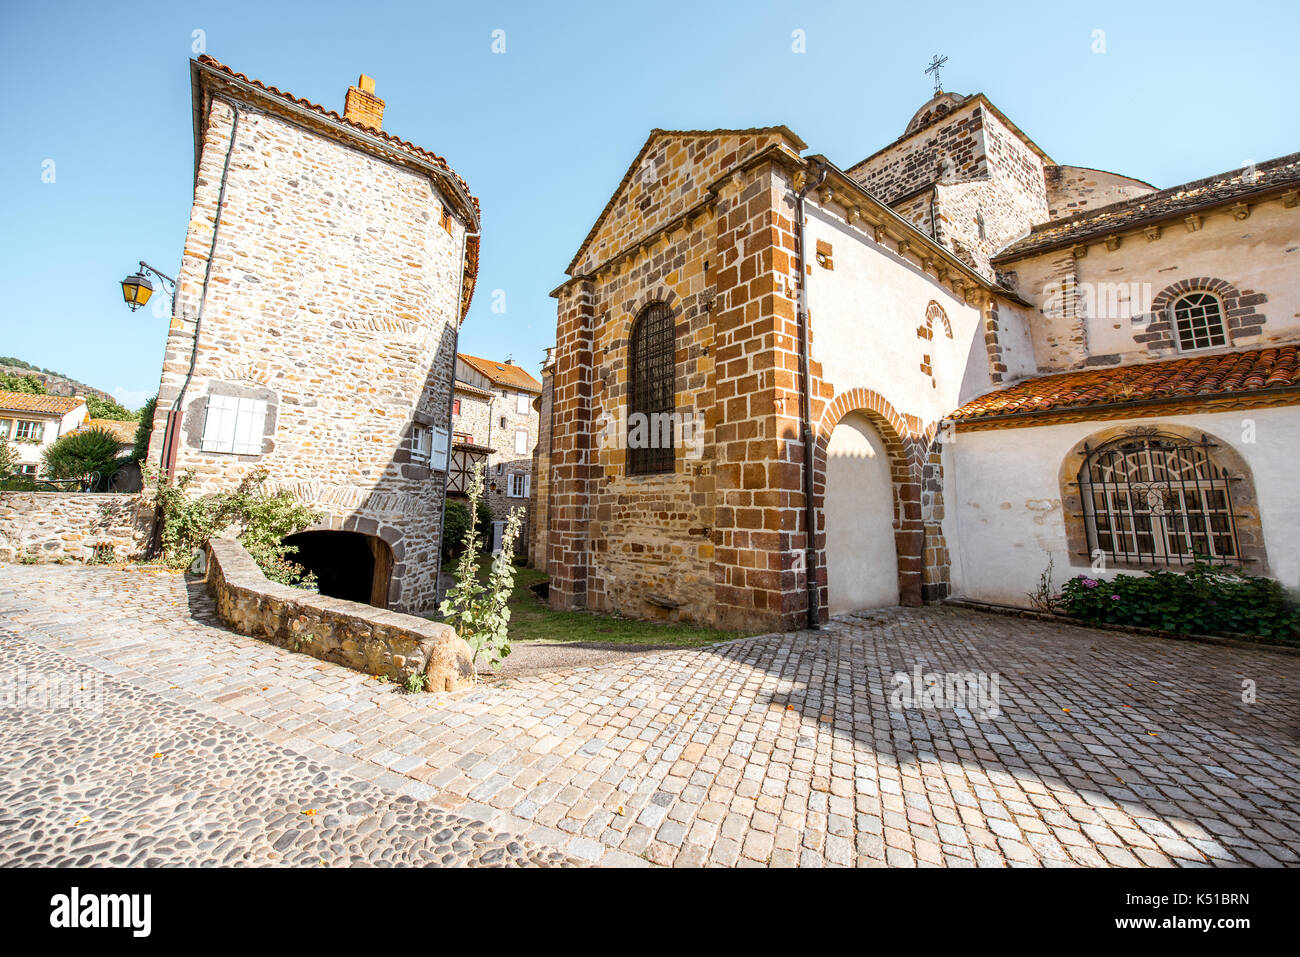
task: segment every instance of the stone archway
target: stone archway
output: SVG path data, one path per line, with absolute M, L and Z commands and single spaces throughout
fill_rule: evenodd
M 814 452 L 814 493 L 817 518 L 816 536 L 819 601 L 823 620 L 832 604 L 827 549 L 827 486 L 830 443 L 837 426 L 850 415 L 869 424 L 887 461 L 892 497 L 892 527 L 897 576 L 897 603 L 905 605 L 920 605 L 922 601 L 922 568 L 924 541 L 921 508 L 921 458 L 928 444 L 929 430 L 924 429 L 917 418 L 901 416 L 889 402 L 872 390 L 855 387 L 838 395 L 822 410 Z M 858 428 L 859 440 L 870 441 L 871 436 Z M 845 434 L 846 441 L 852 443 L 853 437 Z
M 832 617 L 865 608 L 897 605 L 900 601 L 899 568 L 894 532 L 894 497 L 889 454 L 880 435 L 865 414 L 854 410 L 837 422 L 827 439 L 825 485 L 821 514 L 825 531 L 823 550 L 827 584 L 827 612 Z
M 285 537 L 284 544 L 296 547 L 299 552 L 289 557 L 316 575 L 318 589 L 322 595 L 348 600 L 383 608 L 389 607 L 389 594 L 393 568 L 393 554 L 388 544 L 379 537 L 350 531 L 312 530 Z

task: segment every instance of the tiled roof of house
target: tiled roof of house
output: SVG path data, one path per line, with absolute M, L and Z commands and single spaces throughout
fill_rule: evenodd
M 1027 236 L 1011 244 L 993 257 L 995 263 L 1019 258 L 1032 253 L 1133 227 L 1146 222 L 1189 214 L 1195 210 L 1222 204 L 1252 194 L 1300 183 L 1300 153 L 1294 153 L 1260 164 L 1219 174 L 1035 226 Z
M 505 363 L 461 353 L 457 353 L 458 357 L 494 383 L 498 385 L 523 391 L 537 393 L 541 393 L 541 383 L 520 367 L 512 363 Z
M 123 444 L 134 444 L 135 436 L 138 426 L 138 422 L 127 420 L 117 420 L 90 418 L 81 429 L 86 430 L 97 429 L 109 432 Z
M 473 207 L 473 214 L 476 220 L 481 212 L 478 198 L 472 195 L 467 184 L 441 156 L 385 131 L 356 122 L 337 112 L 282 90 L 236 71 L 207 54 L 202 54 L 194 61 L 219 73 L 250 85 L 265 93 L 317 114 L 323 118 L 343 125 L 363 134 L 381 139 L 390 146 L 443 169 L 455 180 Z M 461 318 L 467 313 L 476 283 L 479 263 L 480 243 L 476 223 L 466 241 Z
M 74 397 L 26 393 L 0 390 L 0 412 L 30 412 L 63 415 L 85 405 L 84 399 Z
M 1032 378 L 976 398 L 949 415 L 957 423 L 1022 415 L 1047 414 L 1092 407 L 1134 403 L 1154 403 L 1201 397 L 1211 397 L 1278 389 L 1300 389 L 1300 346 L 1292 344 L 1248 351 L 1196 356 L 1102 369 L 1088 369 Z

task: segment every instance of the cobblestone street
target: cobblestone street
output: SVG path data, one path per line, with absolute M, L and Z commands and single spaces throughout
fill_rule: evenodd
M 372 678 L 230 632 L 217 624 L 202 586 L 168 573 L 86 567 L 0 565 L 0 673 L 7 695 L 0 713 L 0 865 L 171 863 L 560 863 L 564 858 L 611 865 L 1180 866 L 1294 865 L 1300 858 L 1300 658 L 1274 652 L 1138 637 L 945 608 L 891 609 L 837 622 L 822 632 L 746 639 L 701 649 L 661 652 L 590 668 L 512 678 L 451 695 L 406 695 Z M 982 673 L 1000 678 L 996 716 L 965 708 L 897 707 L 890 700 L 896 673 Z M 102 692 L 102 709 L 15 707 L 10 692 L 54 675 Z M 1256 703 L 1242 703 L 1243 681 L 1255 682 Z

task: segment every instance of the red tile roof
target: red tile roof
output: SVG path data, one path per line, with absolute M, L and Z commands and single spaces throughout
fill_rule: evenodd
M 473 207 L 473 215 L 476 221 L 481 213 L 479 199 L 471 194 L 468 185 L 441 156 L 385 131 L 356 122 L 337 112 L 267 84 L 236 71 L 207 54 L 203 54 L 193 61 L 221 74 L 250 85 L 265 93 L 317 114 L 324 118 L 343 125 L 365 135 L 379 138 L 391 146 L 443 169 L 455 180 Z M 478 271 L 480 239 L 478 235 L 471 235 L 466 242 L 461 318 L 467 313 L 474 290 Z
M 0 412 L 18 412 L 22 411 L 63 415 L 85 405 L 85 399 L 73 397 L 6 391 L 0 391 Z
M 1033 378 L 987 394 L 968 402 L 949 416 L 958 423 L 1005 417 L 1054 413 L 1085 408 L 1135 403 L 1152 403 L 1281 389 L 1300 389 L 1300 345 L 1293 344 L 1246 351 L 1197 356 L 1101 369 L 1089 369 Z
M 1300 184 L 1300 153 L 1294 153 L 1249 167 L 1234 170 L 1079 213 L 1072 216 L 1035 225 L 1028 235 L 1006 247 L 992 258 L 995 263 L 1005 262 L 1046 250 L 1072 244 L 1158 220 L 1179 216 L 1260 193 Z
M 533 393 L 541 393 L 541 383 L 519 366 L 511 363 L 499 362 L 458 352 L 458 357 L 497 385 Z

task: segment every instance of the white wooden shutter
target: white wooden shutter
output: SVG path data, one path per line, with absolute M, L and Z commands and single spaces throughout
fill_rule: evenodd
M 450 446 L 448 429 L 434 428 L 433 433 L 431 468 L 438 471 L 446 472 L 449 466 Z
M 261 455 L 262 443 L 267 410 L 265 401 L 242 398 L 238 400 L 233 440 L 233 451 L 238 454 Z
M 524 394 L 519 394 L 517 397 L 517 414 L 527 414 L 529 410 L 528 396 Z
M 515 432 L 515 454 L 527 454 L 528 432 L 520 430 Z
M 209 395 L 207 405 L 202 444 L 202 451 L 225 452 L 233 452 L 234 437 L 238 412 L 238 400 L 233 396 Z

